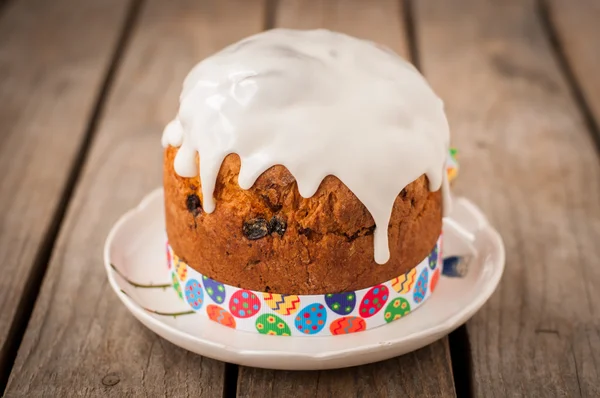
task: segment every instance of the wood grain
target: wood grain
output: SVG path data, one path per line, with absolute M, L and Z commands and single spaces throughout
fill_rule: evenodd
M 548 8 L 550 20 L 556 32 L 560 47 L 567 59 L 567 63 L 572 71 L 584 98 L 595 120 L 596 130 L 600 125 L 600 76 L 597 69 L 600 64 L 600 1 L 594 0 L 580 0 L 576 1 L 560 0 L 544 0 Z M 597 130 L 595 134 L 600 134 Z
M 262 29 L 264 15 L 262 1 L 208 1 L 188 0 L 176 1 L 150 0 L 145 3 L 113 85 L 105 110 L 55 248 L 44 283 L 7 388 L 7 396 L 165 396 L 220 397 L 223 393 L 224 364 L 189 353 L 168 343 L 147 330 L 130 315 L 109 287 L 102 262 L 102 247 L 109 229 L 120 215 L 137 204 L 148 191 L 161 184 L 162 149 L 160 143 L 162 128 L 176 113 L 183 78 L 196 62 L 232 42 Z
M 401 5 L 401 1 L 393 0 L 377 0 L 373 1 L 351 0 L 281 0 L 276 10 L 275 21 L 276 27 L 281 27 L 297 29 L 311 29 L 324 28 L 345 33 L 354 36 L 386 45 L 402 56 L 409 57 L 409 46 L 404 25 L 405 17 L 405 10 Z
M 457 193 L 466 195 L 480 205 L 502 234 L 506 245 L 507 267 L 499 289 L 479 313 L 467 324 L 473 365 L 474 396 L 600 396 L 600 268 L 597 263 L 600 256 L 600 165 L 592 140 L 560 69 L 548 37 L 544 34 L 539 13 L 533 1 L 494 1 L 464 0 L 458 1 L 430 0 L 415 2 L 417 35 L 422 68 L 433 87 L 445 101 L 455 144 L 460 150 L 461 175 L 456 184 Z
M 238 396 L 245 397 L 263 396 L 268 397 L 306 397 L 310 396 L 325 397 L 384 396 L 455 396 L 447 338 L 445 338 L 427 347 L 407 355 L 371 365 L 331 371 L 307 372 L 288 372 L 240 367 L 238 382 Z M 403 22 L 403 12 L 398 1 L 328 1 L 282 0 L 275 16 L 275 26 L 300 29 L 327 28 L 382 43 L 407 57 L 408 49 Z
M 87 126 L 113 55 L 130 1 L 112 0 L 93 0 L 74 2 L 66 0 L 22 0 L 0 5 L 0 169 L 2 173 L 0 180 L 0 321 L 0 392 L 19 338 L 19 329 L 27 319 L 23 295 L 28 293 L 36 294 L 34 280 L 44 269 L 44 248 L 51 239 L 52 231 L 70 175 L 86 133 Z
M 451 372 L 448 369 L 447 344 L 444 338 L 413 353 L 381 362 L 357 367 L 334 370 L 318 371 L 280 371 L 241 367 L 238 382 L 238 397 L 250 398 L 259 396 L 267 398 L 290 397 L 432 397 L 455 396 Z

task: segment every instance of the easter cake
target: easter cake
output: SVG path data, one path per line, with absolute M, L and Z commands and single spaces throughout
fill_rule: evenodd
M 185 79 L 178 114 L 163 132 L 165 210 L 169 260 L 186 298 L 200 307 L 205 302 L 206 312 L 233 327 L 241 319 L 258 315 L 262 303 L 286 302 L 286 297 L 323 297 L 323 302 L 315 303 L 311 317 L 328 308 L 341 315 L 372 315 L 387 304 L 394 319 L 409 311 L 399 295 L 409 292 L 412 306 L 424 299 L 439 276 L 438 258 L 441 248 L 442 217 L 450 204 L 447 165 L 450 132 L 441 102 L 418 71 L 409 63 L 383 46 L 327 30 L 301 31 L 277 29 L 249 37 L 198 63 Z M 366 291 L 360 305 L 348 305 L 341 311 L 337 295 L 362 291 Z M 252 327 L 266 331 L 274 315 L 252 320 Z M 328 321 L 330 332 L 347 326 L 348 319 Z M 187 271 L 203 276 L 196 284 L 186 288 Z M 357 316 L 353 327 L 363 330 L 366 317 Z M 293 330 L 300 316 L 287 322 L 282 330 Z M 415 274 L 418 267 L 429 271 L 425 278 Z M 233 300 L 240 291 L 245 294 Z

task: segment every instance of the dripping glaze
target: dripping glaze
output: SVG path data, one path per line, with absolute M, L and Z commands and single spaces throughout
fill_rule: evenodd
M 252 36 L 230 46 L 197 64 L 185 79 L 177 117 L 164 129 L 162 145 L 179 147 L 174 166 L 176 173 L 183 177 L 195 177 L 200 173 L 204 210 L 210 214 L 215 208 L 213 192 L 222 161 L 228 154 L 237 153 L 242 161 L 238 180 L 241 188 L 249 189 L 263 172 L 275 165 L 284 165 L 296 179 L 299 192 L 305 198 L 313 196 L 326 175 L 334 175 L 344 183 L 366 207 L 375 221 L 374 258 L 378 264 L 386 263 L 390 258 L 387 229 L 395 199 L 404 187 L 424 174 L 428 177 L 431 191 L 443 190 L 445 213 L 449 204 L 448 186 L 444 167 L 449 144 L 449 130 L 442 103 L 415 67 L 390 50 L 373 43 L 326 30 L 303 31 L 276 29 Z M 199 154 L 199 171 L 196 163 L 196 154 Z

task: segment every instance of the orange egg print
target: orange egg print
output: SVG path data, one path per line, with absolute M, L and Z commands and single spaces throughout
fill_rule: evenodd
M 332 335 L 337 335 L 354 333 L 366 330 L 366 323 L 364 319 L 360 317 L 350 316 L 339 318 L 332 322 L 330 326 L 330 331 Z
M 438 268 L 433 274 L 431 279 L 431 283 L 430 287 L 432 292 L 434 292 L 440 278 L 440 269 Z
M 232 328 L 236 329 L 236 322 L 232 315 L 226 310 L 216 305 L 211 304 L 207 306 L 206 311 L 209 319 L 222 325 Z

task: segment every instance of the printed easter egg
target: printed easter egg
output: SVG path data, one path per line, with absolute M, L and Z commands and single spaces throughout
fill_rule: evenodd
M 415 287 L 413 295 L 413 299 L 417 304 L 423 301 L 426 295 L 428 287 L 428 270 L 426 267 L 420 274 Z
M 359 317 L 351 316 L 339 318 L 333 321 L 330 326 L 330 331 L 332 335 L 338 335 L 345 334 L 354 333 L 366 330 L 366 322 L 363 318 Z
M 438 283 L 440 276 L 440 269 L 437 269 L 433 274 L 431 279 L 431 283 L 430 286 L 431 292 L 434 292 Z
M 167 241 L 166 246 L 167 264 L 169 271 L 172 267 L 172 259 L 171 250 Z
M 307 334 L 315 334 L 320 332 L 324 328 L 327 318 L 327 312 L 324 306 L 318 303 L 314 303 L 307 306 L 295 317 L 295 327 L 301 332 Z
M 436 243 L 436 245 L 432 251 L 429 255 L 428 260 L 429 266 L 433 271 L 436 267 L 438 262 L 438 246 Z
M 401 294 L 406 294 L 410 292 L 415 282 L 416 278 L 416 269 L 414 268 L 402 275 L 391 280 L 391 284 L 393 289 L 397 292 Z
M 280 314 L 285 315 L 290 315 L 298 311 L 300 307 L 300 300 L 298 296 L 294 295 L 287 295 L 267 293 L 263 293 L 263 298 L 266 304 L 274 311 Z
M 354 309 L 356 304 L 356 294 L 353 292 L 345 292 L 347 293 L 331 294 L 326 294 L 325 299 L 326 305 L 334 312 L 340 315 L 347 315 L 351 313 Z
M 367 318 L 372 316 L 379 312 L 387 301 L 389 296 L 388 288 L 384 285 L 379 285 L 370 289 L 365 295 L 359 307 L 359 313 L 361 317 Z
M 255 325 L 258 332 L 262 334 L 274 335 L 283 336 L 291 336 L 291 331 L 289 327 L 286 322 L 276 315 L 272 314 L 263 314 L 257 318 Z
M 384 315 L 384 320 L 388 323 L 398 319 L 410 312 L 410 304 L 405 298 L 399 297 L 391 301 L 386 308 Z
M 229 302 L 229 308 L 233 316 L 240 318 L 246 318 L 254 316 L 260 310 L 261 304 L 260 300 L 257 295 L 252 292 L 248 290 L 237 290 L 232 296 Z
M 187 279 L 187 265 L 183 262 L 181 261 L 177 255 L 173 254 L 173 261 L 175 269 L 180 280 L 183 282 Z
M 446 167 L 448 182 L 452 182 L 457 177 L 459 170 L 459 164 L 457 160 L 457 149 L 451 148 L 449 151 L 449 155 L 446 162 Z
M 194 279 L 189 279 L 185 286 L 185 293 L 186 299 L 189 305 L 195 310 L 199 310 L 203 306 L 204 298 L 203 290 L 201 285 L 198 281 Z
M 177 278 L 175 273 L 173 271 L 172 273 L 172 285 L 174 289 L 177 293 L 181 300 L 182 298 L 183 300 L 183 294 L 181 290 L 181 286 L 179 281 Z
M 218 304 L 222 304 L 225 300 L 226 295 L 225 288 L 223 284 L 215 281 L 203 275 L 202 280 L 206 292 L 213 301 Z
M 236 329 L 236 322 L 232 315 L 226 310 L 214 304 L 209 304 L 206 309 L 206 312 L 210 320 L 211 320 L 225 326 Z

